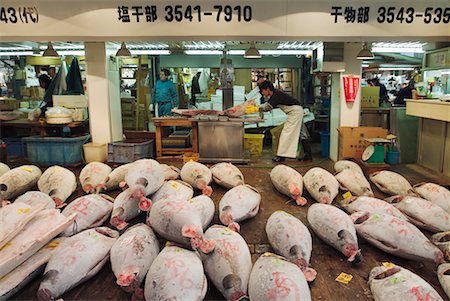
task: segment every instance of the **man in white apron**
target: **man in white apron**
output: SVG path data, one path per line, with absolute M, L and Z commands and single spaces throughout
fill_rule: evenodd
M 298 100 L 279 90 L 274 88 L 273 84 L 269 81 L 265 81 L 261 83 L 260 88 L 262 94 L 268 101 L 259 107 L 260 112 L 264 112 L 271 111 L 273 108 L 278 107 L 287 115 L 287 120 L 285 123 L 279 139 L 279 142 L 276 156 L 271 159 L 275 162 L 281 162 L 285 160 L 285 158 L 296 158 L 298 145 L 302 123 L 302 120 L 304 112 Z

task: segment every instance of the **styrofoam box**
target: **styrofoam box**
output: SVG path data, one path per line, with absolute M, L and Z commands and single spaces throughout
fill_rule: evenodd
M 55 107 L 58 106 L 68 108 L 83 108 L 88 107 L 88 99 L 86 95 L 53 95 L 53 104 Z
M 199 102 L 201 103 L 197 103 L 197 108 L 200 110 L 211 110 L 212 108 L 212 103 L 210 102 Z

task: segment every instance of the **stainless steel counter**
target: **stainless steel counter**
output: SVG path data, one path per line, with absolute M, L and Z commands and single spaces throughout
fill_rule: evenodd
M 261 122 L 261 119 L 246 119 L 211 116 L 205 117 L 199 116 L 196 120 L 198 124 L 199 150 L 199 161 L 207 163 L 221 162 L 244 163 L 248 163 L 249 159 L 245 158 L 243 141 L 244 139 L 244 122 Z

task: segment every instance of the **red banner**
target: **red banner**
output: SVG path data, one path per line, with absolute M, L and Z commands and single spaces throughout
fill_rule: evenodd
M 361 80 L 359 76 L 350 76 L 346 75 L 348 76 L 343 76 L 344 93 L 346 101 L 347 102 L 353 102 L 356 100 L 356 96 L 360 86 L 360 82 Z

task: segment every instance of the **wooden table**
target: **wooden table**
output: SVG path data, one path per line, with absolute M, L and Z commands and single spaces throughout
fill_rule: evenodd
M 158 118 L 152 118 L 156 129 L 156 150 L 157 158 L 167 154 L 175 155 L 179 155 L 188 152 L 198 153 L 198 126 L 197 121 L 191 120 L 187 117 L 162 117 Z M 171 148 L 163 147 L 162 142 L 162 134 L 161 127 L 166 127 L 169 126 L 181 126 L 192 127 L 192 147 L 188 148 Z
M 62 129 L 67 126 L 71 131 L 75 130 L 79 130 L 84 133 L 88 131 L 88 127 L 89 123 L 88 120 L 80 121 L 75 121 L 70 123 L 62 124 L 49 124 L 45 122 L 35 121 L 31 121 L 27 119 L 15 119 L 17 120 L 5 121 L 0 121 L 0 126 L 4 128 L 15 129 L 25 129 L 30 131 L 28 136 L 40 135 L 38 136 L 44 137 L 49 135 L 49 131 L 59 131 L 59 136 L 63 135 L 62 134 Z M 5 132 L 2 131 L 3 136 L 9 136 Z

